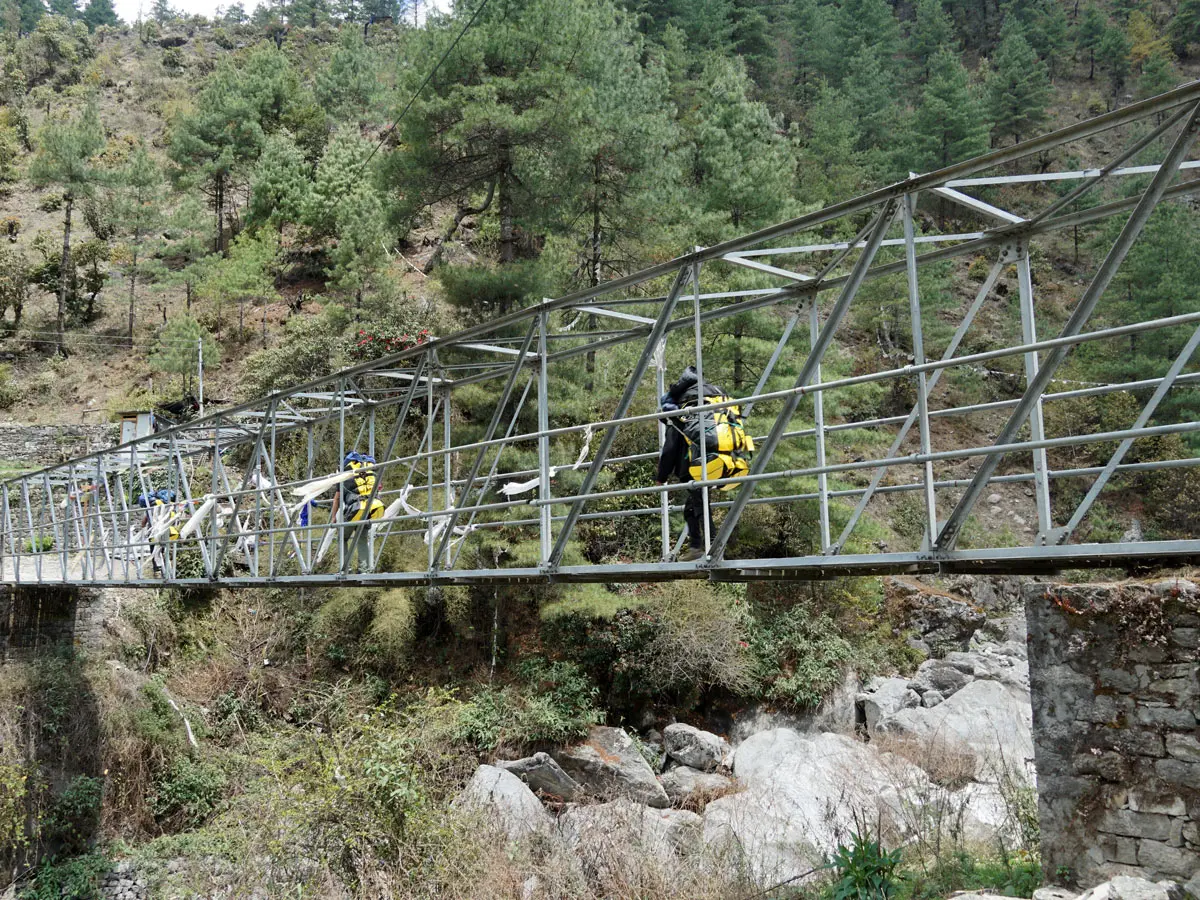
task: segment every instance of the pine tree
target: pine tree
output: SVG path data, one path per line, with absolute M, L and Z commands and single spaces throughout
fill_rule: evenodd
M 806 138 L 798 155 L 799 194 L 809 200 L 827 204 L 858 193 L 866 174 L 866 162 L 860 149 L 861 137 L 853 104 L 845 94 L 824 83 L 806 118 Z
M 993 60 L 993 67 L 986 84 L 989 112 L 993 122 L 993 135 L 999 139 L 1012 137 L 1016 143 L 1045 120 L 1050 90 L 1049 80 L 1044 66 L 1018 26 L 1006 25 L 1001 41 Z
M 835 7 L 823 4 L 816 0 L 794 0 L 790 12 L 790 32 L 794 71 L 795 99 L 801 107 L 805 107 L 816 99 L 821 92 L 823 82 L 832 81 L 837 77 L 841 63 L 837 48 Z
M 758 0 L 733 0 L 731 15 L 732 28 L 731 37 L 732 51 L 745 61 L 749 75 L 764 92 L 773 81 L 778 67 L 778 46 L 773 34 L 774 28 L 770 13 L 774 10 L 775 4 Z
M 849 61 L 864 55 L 874 57 L 880 69 L 889 72 L 894 71 L 896 58 L 901 48 L 900 29 L 892 9 L 886 0 L 844 0 L 838 12 L 838 30 L 840 41 L 837 47 L 837 56 L 841 61 L 841 67 L 837 74 L 839 78 L 846 76 Z
M 1138 81 L 1138 93 L 1140 97 L 1147 98 L 1168 91 L 1175 87 L 1179 80 L 1179 73 L 1172 59 L 1168 54 L 1156 51 L 1144 61 L 1141 75 Z
M 378 74 L 372 57 L 357 27 L 343 26 L 340 31 L 338 45 L 331 55 L 328 65 L 317 74 L 315 92 L 320 105 L 336 122 L 354 121 L 360 124 L 364 122 L 379 94 Z
M 923 84 L 930 80 L 933 57 L 942 51 L 956 49 L 958 43 L 954 35 L 953 22 L 944 9 L 941 0 L 917 0 L 915 7 L 915 15 L 907 43 L 907 53 L 921 75 L 920 79 Z
M 91 194 L 101 177 L 94 160 L 104 147 L 105 141 L 95 104 L 90 102 L 76 119 L 66 122 L 52 122 L 43 127 L 36 155 L 30 168 L 30 179 L 37 186 L 54 185 L 63 191 L 64 223 L 56 322 L 57 335 L 56 352 L 65 356 L 64 336 L 69 274 L 73 269 L 71 262 L 71 229 L 74 204 Z
M 60 16 L 72 20 L 79 18 L 81 14 L 76 2 L 76 0 L 49 0 L 49 11 L 51 15 Z
M 255 170 L 247 222 L 253 225 L 270 225 L 282 231 L 285 225 L 298 222 L 308 190 L 307 166 L 300 151 L 288 133 L 281 131 L 267 139 Z
M 224 249 L 224 217 L 229 198 L 230 181 L 235 173 L 243 169 L 258 156 L 264 139 L 259 119 L 260 109 L 248 99 L 240 72 L 231 63 L 219 67 L 206 81 L 197 98 L 194 112 L 178 120 L 172 131 L 169 156 L 176 165 L 173 176 L 181 186 L 196 184 L 204 191 L 215 213 L 216 228 L 214 245 L 218 251 Z
M 1076 31 L 1075 44 L 1077 51 L 1086 53 L 1088 57 L 1089 69 L 1088 79 L 1093 81 L 1095 73 L 1096 52 L 1108 26 L 1107 19 L 1097 6 L 1089 3 L 1084 12 Z M 1195 1 L 1200 4 L 1200 0 Z
M 371 174 L 362 170 L 373 147 L 361 137 L 356 128 L 346 128 L 335 135 L 318 165 L 311 185 L 301 205 L 300 220 L 309 230 L 314 239 L 333 237 L 337 233 L 339 205 Z
M 183 393 L 190 393 L 190 382 L 192 374 L 197 371 L 201 356 L 205 370 L 216 368 L 220 365 L 220 348 L 216 339 L 193 318 L 187 315 L 173 318 L 164 326 L 147 360 L 152 371 L 181 376 Z
M 943 51 L 934 57 L 931 66 L 931 75 L 916 112 L 913 130 L 913 157 L 921 172 L 936 169 L 987 152 L 990 126 L 978 98 L 973 95 L 968 72 L 953 52 Z
M 112 0 L 89 0 L 82 13 L 82 17 L 89 30 L 94 32 L 97 27 L 104 26 L 116 26 L 120 24 L 120 20 L 117 15 L 113 6 Z
M 150 15 L 152 19 L 160 25 L 173 20 L 177 15 L 170 5 L 169 0 L 153 0 Z
M 859 149 L 865 151 L 878 150 L 892 145 L 899 119 L 900 108 L 896 101 L 898 85 L 890 70 L 884 67 L 879 58 L 873 53 L 864 50 L 850 61 L 842 90 L 850 100 L 855 111 L 860 139 Z
M 780 133 L 780 127 L 764 104 L 749 99 L 750 83 L 743 69 L 731 60 L 716 58 L 706 66 L 700 81 L 706 86 L 701 92 L 691 133 L 695 146 L 694 174 L 706 212 L 714 213 L 738 231 L 779 217 L 789 202 L 793 180 L 793 161 L 790 147 Z
M 0 0 L 0 27 L 3 31 L 18 37 L 31 33 L 41 18 L 47 12 L 43 0 Z
M 356 309 L 361 309 L 363 293 L 386 263 L 387 224 L 385 214 L 377 192 L 366 182 L 359 181 L 348 195 L 343 196 L 335 211 L 336 233 L 337 240 L 330 254 L 332 266 L 326 271 L 336 288 L 354 295 Z
M 1107 73 L 1114 101 L 1124 86 L 1130 72 L 1130 60 L 1132 43 L 1125 30 L 1117 26 L 1112 26 L 1107 29 L 1097 48 L 1097 61 L 1101 69 Z
M 139 267 L 147 241 L 162 221 L 162 174 L 143 146 L 139 146 L 118 175 L 119 191 L 117 209 L 117 221 L 128 242 L 128 263 L 126 270 L 129 280 L 129 302 L 127 336 L 132 345 L 134 335 L 137 281 L 141 271 Z
M 227 302 L 236 302 L 238 306 L 238 325 L 237 340 L 244 340 L 247 335 L 245 324 L 245 307 L 248 302 L 265 299 L 274 293 L 274 277 L 271 270 L 279 248 L 275 235 L 263 231 L 258 235 L 243 233 L 232 243 L 228 256 L 224 259 L 209 257 L 197 288 L 199 295 L 215 302 L 216 326 L 220 337 L 223 326 L 222 310 Z
M 1181 0 L 1169 27 L 1169 37 L 1172 48 L 1179 57 L 1186 59 L 1189 55 L 1191 44 L 1200 43 L 1200 0 Z
M 607 0 L 529 0 L 525 3 L 487 7 L 402 124 L 404 153 L 391 156 L 388 167 L 389 179 L 404 198 L 396 213 L 405 220 L 441 197 L 466 203 L 492 189 L 499 222 L 499 257 L 504 267 L 517 260 L 523 235 L 532 236 L 566 213 L 551 187 L 558 186 L 564 150 L 582 126 L 580 115 L 585 97 L 612 44 L 614 30 L 624 34 L 627 18 Z M 444 28 L 427 28 L 419 37 L 429 42 L 427 52 L 433 59 L 443 51 L 461 25 L 449 21 Z

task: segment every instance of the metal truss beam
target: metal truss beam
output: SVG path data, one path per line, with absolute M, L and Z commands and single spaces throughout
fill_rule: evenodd
M 1033 572 L 1057 567 L 1200 560 L 1200 539 L 1072 545 L 1096 499 L 1131 475 L 1165 477 L 1200 464 L 1194 457 L 1126 463 L 1133 441 L 1155 436 L 1200 434 L 1200 422 L 1171 420 L 1168 396 L 1200 387 L 1200 372 L 1186 371 L 1200 343 L 1200 311 L 1160 319 L 1134 318 L 1084 330 L 1127 252 L 1157 205 L 1200 191 L 1200 179 L 1174 183 L 1179 171 L 1200 167 L 1188 154 L 1200 125 L 1200 83 L 893 185 L 529 308 L 110 450 L 0 483 L 0 583 L 105 585 L 540 584 L 706 578 L 716 581 L 809 578 L 867 572 Z M 654 485 L 648 469 L 671 421 L 738 405 L 759 439 L 749 474 L 739 479 L 701 475 L 706 559 L 672 562 L 685 537 L 679 501 L 695 484 Z M 1038 338 L 1037 270 L 1030 248 L 1064 229 L 1097 225 L 1116 215 L 1129 219 L 1057 338 Z M 1187 327 L 1190 337 L 1173 360 L 1124 384 L 1055 385 L 1065 359 L 1080 345 Z M 956 541 L 983 491 L 1006 485 L 1031 487 L 1037 526 L 1023 547 L 958 547 Z M 764 506 L 812 503 L 811 552 L 780 559 L 732 558 Z M 932 308 L 921 275 L 929 266 L 982 255 L 992 263 L 984 279 L 964 298 L 950 339 L 931 340 Z M 1129 429 L 1053 434 L 1042 407 L 1117 392 L 1138 392 L 1142 411 Z M 860 345 L 848 374 L 835 341 L 863 306 L 866 283 L 908 321 L 901 347 L 872 356 Z M 909 495 L 918 502 L 925 538 L 893 550 L 874 546 L 859 527 L 875 507 Z M 714 341 L 728 339 L 731 319 L 758 310 L 757 324 L 778 321 L 766 348 L 739 349 L 753 385 L 733 384 L 712 355 Z M 342 458 L 351 449 L 377 457 L 367 508 L 382 500 L 385 515 L 368 523 L 341 520 Z M 704 381 L 728 387 L 729 400 L 662 415 L 655 400 L 685 364 L 695 364 Z M 1068 158 L 1071 142 L 1129 127 L 1126 146 L 1101 169 L 1043 172 L 1045 158 Z M 971 329 L 1004 277 L 1014 279 L 1019 341 L 985 343 Z M 844 398 L 871 384 L 910 398 L 900 415 L 846 418 Z M 623 540 L 611 559 L 579 563 L 586 530 L 609 521 Z M 1146 191 L 1080 210 L 1075 201 L 1117 179 L 1150 175 Z M 590 401 L 578 358 L 591 357 L 620 398 L 610 410 Z M 921 229 L 920 205 L 946 201 L 966 215 L 965 230 Z M 1051 450 L 1116 445 L 1104 464 L 1055 470 Z M 1090 486 L 1064 526 L 1053 523 L 1052 489 L 1065 479 Z M 1004 372 L 987 403 L 955 403 L 961 386 L 993 366 Z M 169 509 L 147 512 L 137 496 L 164 487 L 176 492 Z M 1022 184 L 1020 193 L 979 200 L 974 188 Z M 820 230 L 834 225 L 848 240 L 827 240 Z M 962 434 L 996 434 L 975 447 Z M 1061 196 L 1055 182 L 1080 182 Z M 697 456 L 711 450 L 702 431 Z

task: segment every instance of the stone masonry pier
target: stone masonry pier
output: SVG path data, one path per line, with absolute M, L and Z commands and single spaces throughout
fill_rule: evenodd
M 1198 653 L 1200 645 L 1200 589 L 1188 580 L 1169 580 L 1151 584 L 1027 585 L 1024 590 L 1029 632 L 1029 653 L 1044 870 L 1050 879 L 1086 886 L 1123 874 L 1200 883 L 1200 756 Z

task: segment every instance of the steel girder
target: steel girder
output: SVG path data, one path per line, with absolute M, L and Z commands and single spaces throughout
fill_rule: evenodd
M 1200 387 L 1200 372 L 1187 371 L 1200 341 L 1200 311 L 1161 319 L 1091 322 L 1125 257 L 1158 204 L 1200 192 L 1200 182 L 1179 175 L 1200 165 L 1189 157 L 1200 126 L 1200 82 L 1161 96 L 862 196 L 411 348 L 133 442 L 0 483 L 0 582 L 110 585 L 425 584 L 791 579 L 869 572 L 1009 572 L 1200 559 L 1200 539 L 1070 544 L 1099 495 L 1121 477 L 1185 471 L 1200 461 L 1182 450 L 1175 458 L 1125 461 L 1137 439 L 1200 432 L 1200 422 L 1163 420 L 1162 403 L 1171 393 Z M 657 397 L 684 363 L 693 363 L 748 413 L 759 443 L 748 477 L 710 481 L 700 495 L 717 519 L 698 562 L 673 562 L 684 536 L 678 516 L 685 484 L 654 485 L 651 466 L 671 417 L 657 413 Z M 1124 223 L 1119 236 L 1061 324 L 1039 306 L 1035 252 L 1059 233 L 1115 218 Z M 1057 377 L 1075 349 L 1161 330 L 1180 336 L 1174 360 L 1127 383 L 1073 385 Z M 1015 491 L 1028 498 L 1030 524 L 1017 547 L 960 547 L 959 540 L 986 491 Z M 1127 428 L 1056 434 L 1044 410 L 1119 392 L 1136 393 L 1141 412 Z M 1126 148 L 1100 169 L 1021 173 L 1021 163 L 1113 128 L 1122 130 Z M 351 449 L 376 456 L 376 483 L 366 500 L 386 505 L 382 519 L 348 522 L 335 502 L 342 457 Z M 964 257 L 982 262 L 954 316 L 927 296 L 922 277 L 929 267 Z M 907 324 L 898 346 L 858 346 L 853 361 L 837 350 L 849 322 L 869 320 L 881 302 Z M 811 520 L 810 549 L 777 559 L 761 533 L 769 507 L 792 508 Z M 921 533 L 888 538 L 912 545 L 890 548 L 867 511 L 912 496 Z M 760 316 L 755 347 L 735 346 L 739 378 L 715 362 L 714 342 L 745 337 L 744 313 L 775 309 L 777 316 Z M 1014 333 L 1007 341 L 980 328 L 985 308 L 1015 281 Z M 883 388 L 906 402 L 905 413 L 864 419 L 853 414 L 856 392 Z M 579 554 L 581 529 L 605 528 L 606 559 L 585 561 Z M 953 206 L 972 230 L 941 232 L 922 211 Z M 964 403 L 964 384 L 1000 366 L 989 400 Z M 1078 202 L 1110 182 L 1139 188 L 1090 208 Z M 1066 449 L 1109 453 L 1103 464 L 1060 465 Z M 135 499 L 160 487 L 174 492 L 175 502 L 148 512 Z M 1023 185 L 1013 210 L 980 193 L 1005 185 Z M 599 379 L 616 405 L 595 404 L 587 393 Z M 1055 500 L 1084 495 L 1057 525 Z M 994 434 L 993 442 L 976 444 L 960 435 Z M 595 373 L 580 373 L 583 356 L 596 359 Z

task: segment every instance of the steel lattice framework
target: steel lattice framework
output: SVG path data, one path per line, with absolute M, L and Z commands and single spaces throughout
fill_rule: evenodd
M 1084 329 L 1157 205 L 1200 191 L 1189 154 L 1200 127 L 1200 81 L 1119 110 L 645 269 L 121 446 L 0 484 L 0 583 L 175 584 L 632 582 L 697 577 L 725 580 L 804 578 L 855 572 L 1010 571 L 1200 558 L 1200 540 L 1071 543 L 1081 522 L 1113 477 L 1197 465 L 1200 458 L 1125 461 L 1135 439 L 1200 431 L 1198 421 L 1160 422 L 1164 397 L 1200 384 L 1200 373 L 1186 371 L 1200 339 L 1200 312 Z M 685 485 L 655 485 L 649 468 L 667 424 L 657 410 L 668 358 L 694 361 L 704 377 L 729 387 L 729 371 L 704 373 L 706 349 L 735 316 L 770 309 L 778 330 L 752 389 L 736 391 L 759 442 L 748 477 L 711 482 L 704 496 L 717 514 L 702 561 L 673 562 L 683 539 L 677 514 Z M 1041 337 L 1030 252 L 1056 234 L 1111 219 L 1123 225 L 1055 337 Z M 907 307 L 911 355 L 879 354 L 879 369 L 823 379 L 835 340 L 872 281 Z M 1076 346 L 1095 341 L 1106 347 L 1159 328 L 1186 331 L 1182 349 L 1166 369 L 1128 383 L 1069 386 L 1055 377 Z M 985 492 L 1015 482 L 1033 496 L 1038 528 L 1028 546 L 963 549 L 959 538 Z M 738 558 L 735 530 L 755 507 L 796 504 L 814 511 L 811 553 L 787 558 Z M 924 267 L 966 257 L 984 278 L 936 358 L 927 352 L 929 304 L 919 280 Z M 342 456 L 353 449 L 377 458 L 375 494 L 387 511 L 367 529 L 309 501 L 334 491 Z M 1049 435 L 1042 408 L 1122 391 L 1135 396 L 1141 412 L 1127 428 Z M 862 538 L 868 505 L 914 496 L 925 536 L 906 550 Z M 826 403 L 864 385 L 883 385 L 913 399 L 909 412 L 859 421 L 826 414 Z M 1024 364 L 1004 399 L 956 405 L 948 399 L 955 373 L 976 372 L 1007 358 Z M 1001 347 L 978 337 L 981 311 L 1015 269 L 1020 336 Z M 1114 132 L 1126 145 L 1101 169 L 1045 172 L 1049 160 L 1067 157 L 1070 143 Z M 585 367 L 625 386 L 618 400 L 568 421 L 555 409 L 587 407 Z M 578 531 L 601 524 L 630 541 L 599 562 L 580 558 Z M 1106 464 L 1054 469 L 1047 453 L 1071 447 L 1106 448 Z M 918 229 L 921 203 L 978 226 L 968 233 Z M 133 499 L 157 487 L 173 490 L 179 502 L 149 515 Z M 461 415 L 463 391 L 478 409 L 479 385 L 495 400 L 489 422 Z M 992 443 L 937 447 L 940 439 L 985 433 Z M 978 198 L 1004 184 L 1010 210 Z M 1125 187 L 1093 206 L 1099 184 Z M 1061 519 L 1063 497 L 1082 494 L 1070 516 Z

